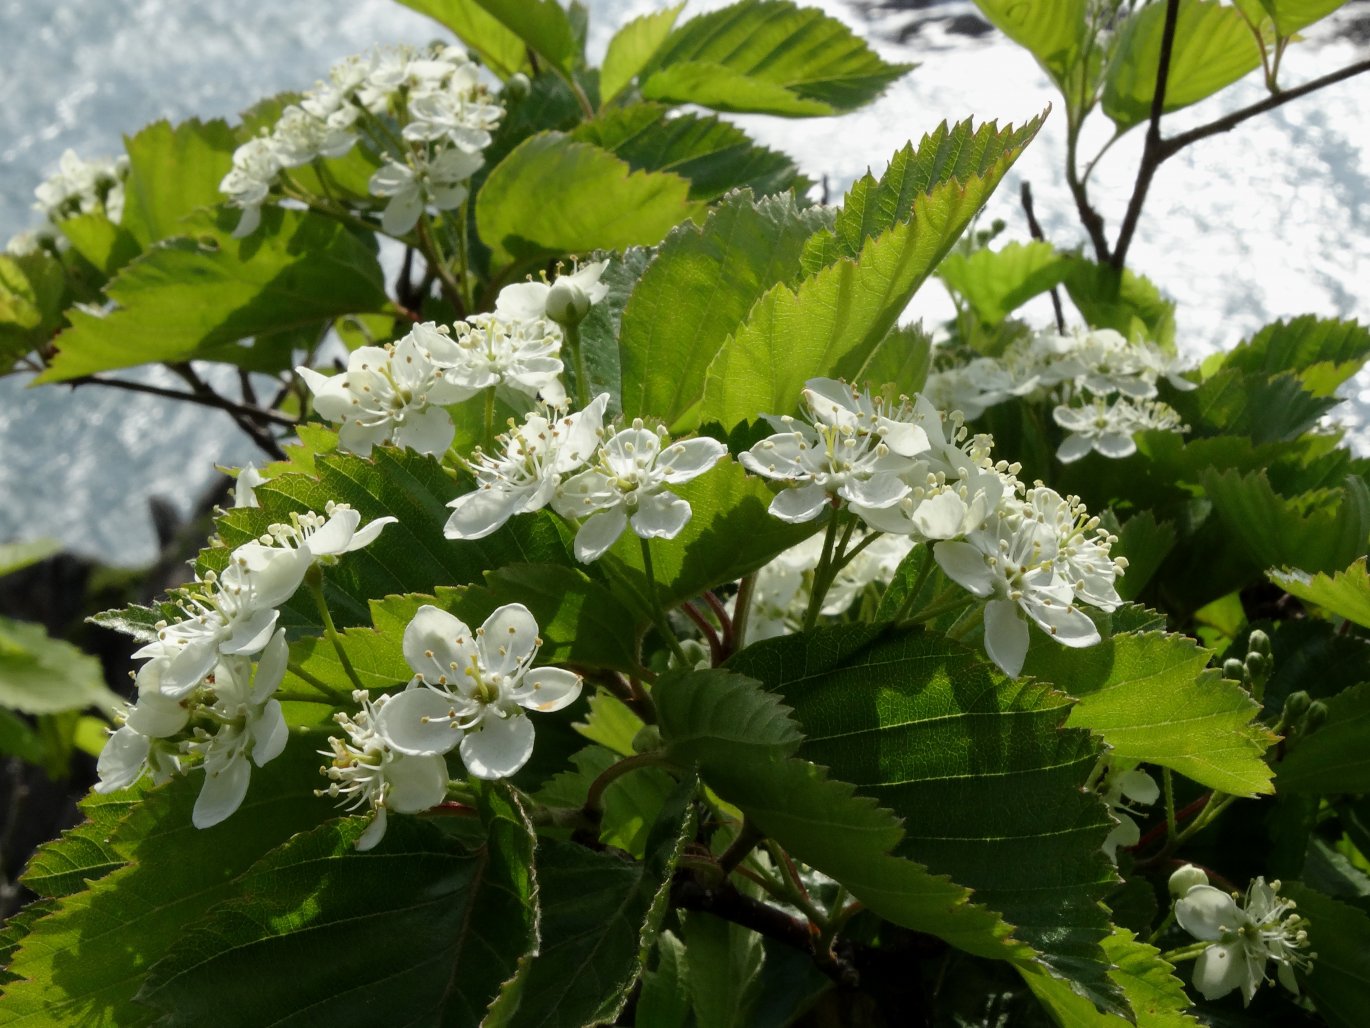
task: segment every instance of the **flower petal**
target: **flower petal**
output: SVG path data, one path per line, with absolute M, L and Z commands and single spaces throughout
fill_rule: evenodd
M 1019 617 L 1017 604 L 1009 600 L 991 600 L 985 608 L 985 645 L 987 654 L 1010 678 L 1017 678 L 1022 668 L 1028 648 L 1029 634 L 1026 623 Z
M 245 758 L 232 759 L 222 768 L 208 772 L 192 812 L 192 822 L 196 828 L 205 829 L 218 824 L 233 814 L 239 807 L 246 794 L 250 780 L 251 768 Z
M 1240 940 L 1227 943 L 1215 943 L 1204 950 L 1196 960 L 1193 972 L 1193 984 L 1207 1000 L 1214 1000 L 1243 985 L 1246 978 L 1246 962 Z M 1254 993 L 1254 984 L 1250 990 Z
M 419 688 L 393 695 L 377 713 L 374 725 L 375 732 L 396 752 L 414 756 L 429 756 L 446 753 L 463 737 L 455 717 L 454 699 L 425 688 Z
M 486 717 L 478 729 L 465 734 L 461 739 L 460 754 L 469 772 L 477 778 L 491 780 L 509 777 L 522 768 L 532 754 L 535 731 L 530 719 L 520 714 L 506 718 Z
M 1197 885 L 1192 887 L 1175 904 L 1176 920 L 1184 930 L 1201 941 L 1216 941 L 1226 933 L 1241 928 L 1244 918 L 1230 895 L 1210 885 Z
M 726 455 L 727 447 L 719 441 L 709 438 L 695 438 L 675 442 L 665 448 L 658 456 L 655 464 L 656 468 L 664 470 L 663 482 L 678 483 L 687 481 L 707 471 Z
M 635 533 L 642 538 L 674 538 L 690 520 L 692 511 L 688 502 L 670 492 L 664 492 L 644 498 L 631 520 Z
M 404 422 L 397 427 L 394 434 L 395 443 L 400 446 L 407 447 L 423 454 L 438 456 L 445 454 L 455 437 L 455 428 L 447 411 L 441 406 L 428 406 L 420 410 L 409 412 Z
M 394 755 L 386 766 L 385 777 L 390 786 L 385 803 L 398 813 L 414 813 L 428 809 L 442 802 L 446 795 L 448 778 L 446 761 L 438 755 L 420 756 Z
M 354 536 L 360 521 L 361 514 L 352 507 L 337 506 L 324 524 L 307 537 L 304 546 L 314 557 L 337 555 L 346 551 Z
M 355 849 L 360 852 L 368 851 L 376 846 L 384 836 L 387 825 L 387 814 L 385 806 L 378 806 L 368 826 L 354 843 Z
M 264 707 L 261 714 L 249 721 L 248 730 L 253 740 L 251 755 L 253 761 L 258 767 L 263 766 L 281 754 L 288 740 L 289 733 L 280 702 L 272 698 Z
M 112 792 L 131 786 L 141 777 L 149 750 L 149 739 L 126 725 L 114 732 L 101 751 L 97 764 L 99 778 L 94 791 L 103 794 Z
M 482 667 L 487 671 L 509 676 L 532 659 L 539 645 L 537 624 L 530 611 L 521 604 L 514 603 L 502 606 L 493 611 L 483 624 L 478 634 L 476 644 L 480 654 Z
M 982 598 L 990 596 L 993 592 L 995 574 L 987 565 L 983 552 L 972 544 L 960 541 L 940 541 L 933 548 L 934 558 L 947 576 L 973 594 Z
M 789 523 L 800 523 L 812 520 L 820 514 L 829 501 L 827 491 L 818 483 L 810 483 L 798 488 L 785 489 L 775 496 L 769 508 L 769 514 Z
M 552 667 L 535 668 L 525 674 L 518 689 L 511 691 L 511 698 L 525 708 L 542 712 L 553 712 L 567 707 L 579 697 L 582 687 L 582 680 L 580 676 L 568 670 Z
M 490 535 L 504 525 L 509 518 L 519 511 L 530 491 L 526 488 L 514 489 L 491 487 L 483 487 L 455 499 L 448 504 L 454 511 L 446 523 L 444 530 L 445 537 L 451 539 L 475 540 Z
M 574 544 L 575 556 L 583 563 L 589 563 L 597 559 L 610 548 L 622 533 L 627 524 L 626 514 L 622 506 L 617 506 L 593 515 L 583 523 L 577 533 Z

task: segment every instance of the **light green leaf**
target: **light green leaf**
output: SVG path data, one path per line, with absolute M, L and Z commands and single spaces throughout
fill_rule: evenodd
M 1361 557 L 1347 568 L 1330 576 L 1321 572 L 1311 578 L 1301 572 L 1286 570 L 1272 570 L 1268 575 L 1274 583 L 1292 595 L 1323 608 L 1334 615 L 1354 622 L 1360 626 L 1370 628 L 1370 576 L 1367 572 L 1366 557 Z
M 1261 50 L 1248 24 L 1236 8 L 1219 4 L 1216 0 L 1181 0 L 1165 93 L 1164 110 L 1170 112 L 1195 103 L 1228 86 L 1261 65 Z M 1157 78 L 1166 10 L 1166 4 L 1146 4 L 1128 17 L 1114 46 L 1113 56 L 1105 72 L 1101 107 L 1122 132 L 1149 119 Z
M 1069 257 L 1070 271 L 1063 280 L 1070 297 L 1090 326 L 1112 328 L 1130 339 L 1140 338 L 1156 342 L 1166 349 L 1173 348 L 1174 328 L 1174 306 L 1150 280 L 1127 269 L 1122 271 L 1079 257 Z
M 1096 1004 L 1118 1009 L 1119 989 L 1105 976 L 1109 965 L 1100 946 L 1111 930 L 1098 902 L 1116 877 L 1100 848 L 1112 824 L 1101 802 L 1081 789 L 1101 752 L 1097 740 L 1066 722 L 1072 701 L 1044 684 L 1009 680 L 966 648 L 920 631 L 902 634 L 862 625 L 841 626 L 755 644 L 733 657 L 729 668 L 756 677 L 791 706 L 805 737 L 797 755 L 830 768 L 832 773 L 907 820 L 908 832 L 893 852 L 973 889 L 973 898 L 1014 926 L 1014 937 L 1035 947 L 1047 966 Z
M 1280 35 L 1286 37 L 1291 36 L 1299 30 L 1323 18 L 1344 6 L 1348 0 L 1259 0 L 1262 13 L 1269 12 Z
M 202 231 L 186 222 L 187 217 L 201 208 L 215 205 L 223 199 L 218 186 L 232 166 L 232 156 L 238 141 L 226 122 L 218 119 L 207 122 L 192 119 L 174 126 L 164 120 L 151 124 L 126 141 L 130 168 L 124 184 L 125 204 L 121 225 L 145 251 L 153 242 Z
M 998 251 L 982 249 L 968 255 L 957 252 L 950 253 L 938 267 L 937 273 L 952 290 L 966 300 L 978 318 L 989 325 L 998 324 L 1025 302 L 1059 284 L 1070 271 L 1069 261 L 1057 254 L 1052 244 L 1043 242 L 1009 243 Z
M 74 250 L 107 276 L 111 276 L 142 252 L 143 248 L 135 237 L 124 227 L 111 221 L 102 210 L 65 219 L 58 224 L 58 229 L 71 244 Z
M 187 360 L 211 348 L 264 333 L 324 323 L 346 312 L 381 312 L 386 302 L 380 267 L 372 250 L 335 220 L 311 213 L 271 208 L 263 211 L 263 227 L 250 239 L 236 240 L 229 235 L 237 214 L 223 211 L 216 222 L 202 218 L 185 227 L 195 238 L 168 241 L 127 266 L 109 285 L 108 294 L 118 307 L 107 315 L 73 310 L 71 327 L 57 338 L 58 353 L 37 382 L 63 381 L 98 372 L 150 363 Z M 278 362 L 290 366 L 290 352 L 280 352 Z
M 639 16 L 621 27 L 611 40 L 600 73 L 601 106 L 607 106 L 623 91 L 646 65 L 670 33 L 680 12 L 686 4 L 682 2 L 659 11 Z
M 493 15 L 469 0 L 398 0 L 403 4 L 432 18 L 452 31 L 467 46 L 476 52 L 483 63 L 503 81 L 517 73 L 532 73 L 527 48 L 523 40 Z
M 1256 444 L 1291 441 L 1314 427 L 1320 417 L 1339 402 L 1334 398 L 1313 396 L 1305 387 L 1299 376 L 1290 372 L 1272 374 L 1233 367 L 1219 369 L 1201 382 L 1196 390 L 1171 395 L 1171 404 L 1197 436 L 1218 433 L 1249 437 Z
M 1297 901 L 1299 913 L 1308 921 L 1309 950 L 1317 954 L 1310 971 L 1298 977 L 1316 1006 L 1317 1011 L 1331 1028 L 1362 1028 L 1367 1004 L 1370 1000 L 1370 917 L 1362 910 L 1330 898 L 1300 882 L 1285 884 L 1282 893 Z
M 1255 720 L 1260 708 L 1241 687 L 1207 666 L 1212 655 L 1186 636 L 1150 631 L 1137 633 L 1123 628 L 1148 614 L 1138 607 L 1113 614 L 1114 630 L 1100 644 L 1078 650 L 1048 643 L 1031 647 L 1023 673 L 1051 682 L 1079 699 L 1066 724 L 1098 732 L 1117 757 L 1166 766 L 1208 787 L 1243 796 L 1271 793 L 1271 772 L 1263 757 L 1275 738 Z
M 1288 321 L 1278 321 L 1264 327 L 1251 339 L 1243 342 L 1223 355 L 1219 367 L 1226 369 L 1236 368 L 1248 372 L 1262 372 L 1271 376 L 1284 372 L 1294 372 L 1307 391 L 1315 397 L 1331 396 L 1339 386 L 1361 368 L 1370 354 L 1370 330 L 1355 321 L 1321 319 L 1308 315 Z
M 517 36 L 542 59 L 569 78 L 581 55 L 571 23 L 565 11 L 556 0 L 475 0 L 473 1 Z
M 741 129 L 717 117 L 674 111 L 664 105 L 644 103 L 607 111 L 593 121 L 583 123 L 572 132 L 572 138 L 594 144 L 627 161 L 633 170 L 668 171 L 690 179 L 690 199 L 714 199 L 734 189 L 747 187 L 759 196 L 780 193 L 804 184 L 791 157 L 755 144 Z
M 659 418 L 674 426 L 698 420 L 692 412 L 703 395 L 708 366 L 733 329 L 742 323 L 759 297 L 775 284 L 791 280 L 799 272 L 799 257 L 806 240 L 831 217 L 820 208 L 800 209 L 789 195 L 754 200 L 745 190 L 724 200 L 701 226 L 683 224 L 667 237 L 633 292 L 624 311 L 620 337 L 624 415 Z M 683 309 L 693 312 L 687 319 L 677 316 Z
M 1280 793 L 1311 793 L 1324 795 L 1370 792 L 1370 683 L 1363 683 L 1322 701 L 1326 706 L 1327 720 L 1315 729 L 1292 740 L 1284 757 L 1278 765 L 1276 785 Z
M 976 5 L 984 16 L 1012 40 L 1030 51 L 1042 67 L 1063 90 L 1069 74 L 1087 40 L 1085 0 L 976 0 Z
M 46 346 L 61 323 L 67 298 L 66 274 L 61 264 L 46 252 L 16 257 L 0 253 L 0 373 L 7 373 L 18 359 L 36 348 Z
M 113 842 L 118 826 L 142 801 L 142 789 L 127 789 L 111 795 L 90 794 L 78 804 L 86 819 L 81 824 L 62 833 L 60 837 L 41 846 L 30 859 L 22 878 L 23 884 L 39 896 L 55 899 L 81 892 L 91 883 L 120 868 L 127 862 L 127 857 Z
M 703 213 L 703 205 L 689 199 L 689 181 L 669 172 L 633 172 L 628 163 L 591 144 L 580 143 L 559 132 L 544 132 L 523 142 L 491 172 L 476 199 L 476 220 L 481 239 L 492 249 L 492 267 L 525 266 L 568 253 L 657 244 L 673 226 Z
M 49 758 L 49 747 L 30 724 L 4 707 L 0 707 L 0 756 L 12 756 L 31 764 L 43 766 Z
M 652 58 L 641 80 L 643 97 L 677 103 L 697 103 L 717 109 L 788 115 L 825 114 L 854 109 L 876 97 L 911 66 L 886 64 L 848 27 L 814 8 L 801 8 L 785 0 L 738 3 L 694 18 L 675 30 Z
M 250 868 L 237 885 L 241 896 L 184 931 L 169 955 L 152 969 L 139 999 L 166 1012 L 159 1024 L 197 1026 L 216 1022 L 226 995 L 233 995 L 234 1018 L 241 1023 L 366 1021 L 390 1023 L 473 1024 L 536 941 L 532 833 L 518 806 L 491 789 L 482 805 L 487 837 L 468 845 L 416 819 L 392 816 L 381 844 L 363 854 L 353 848 L 365 822 L 360 819 L 335 821 L 295 838 Z M 281 967 L 302 967 L 321 946 L 328 954 L 327 973 L 281 974 Z M 384 941 L 381 945 L 358 944 L 367 939 Z
M 0 706 L 34 715 L 79 710 L 94 706 L 106 711 L 114 710 L 121 700 L 106 687 L 101 663 L 66 641 L 50 637 L 40 624 L 0 618 Z
M 1040 118 L 1015 135 L 1020 144 L 1002 152 L 984 172 L 961 182 L 950 165 L 939 169 L 927 191 L 915 189 L 911 207 L 895 212 L 896 224 L 863 243 L 855 260 L 838 259 L 793 287 L 778 283 L 758 302 L 747 319 L 724 344 L 710 365 L 700 417 L 703 422 L 718 421 L 726 430 L 760 414 L 796 414 L 804 382 L 817 375 L 849 378 L 856 374 L 901 315 L 913 295 L 963 231 L 1040 124 Z M 924 145 L 940 151 L 945 132 L 925 139 L 917 154 L 897 155 L 886 178 L 902 177 L 901 167 L 920 167 Z M 976 138 L 997 139 L 999 134 L 989 126 Z M 836 239 L 842 240 L 844 218 L 839 214 Z
M 43 560 L 61 551 L 63 545 L 60 539 L 48 538 L 39 538 L 27 541 L 0 544 L 0 577 L 4 576 Z

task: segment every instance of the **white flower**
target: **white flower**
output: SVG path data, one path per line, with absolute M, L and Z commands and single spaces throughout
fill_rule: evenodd
M 1211 943 L 1196 960 L 1192 981 L 1206 999 L 1212 1000 L 1240 987 L 1245 1004 L 1249 1004 L 1259 986 L 1267 980 L 1266 961 L 1274 961 L 1280 983 L 1297 995 L 1298 989 L 1294 969 L 1307 967 L 1315 954 L 1298 952 L 1307 948 L 1306 920 L 1293 913 L 1294 901 L 1278 897 L 1279 881 L 1268 883 L 1258 877 L 1249 886 L 1243 909 L 1231 895 L 1209 885 L 1192 885 L 1174 905 L 1177 923 L 1197 939 Z
M 302 365 L 296 369 L 313 393 L 316 413 L 332 422 L 340 422 L 339 445 L 347 451 L 368 457 L 374 445 L 393 444 L 435 456 L 445 453 L 456 431 L 444 406 L 472 396 L 475 391 L 446 377 L 440 359 L 451 360 L 455 350 L 452 341 L 432 323 L 419 324 L 398 341 L 383 347 L 364 346 L 350 353 L 347 372 L 329 377 Z
M 530 320 L 546 318 L 563 323 L 569 319 L 574 324 L 583 319 L 589 308 L 607 295 L 608 287 L 599 281 L 608 264 L 608 260 L 586 263 L 569 275 L 559 275 L 552 283 L 531 281 L 509 285 L 503 288 L 496 299 L 496 313 L 505 318 Z
M 455 325 L 452 355 L 438 361 L 446 381 L 468 391 L 468 395 L 501 384 L 535 399 L 540 396 L 547 403 L 559 403 L 566 397 L 560 381 L 563 365 L 559 355 L 562 339 L 560 331 L 553 323 L 541 319 L 527 320 L 506 318 L 497 314 L 476 314 Z
M 280 160 L 269 137 L 261 136 L 250 140 L 237 148 L 232 159 L 232 168 L 221 181 L 219 190 L 228 195 L 230 203 L 243 209 L 240 221 L 232 234 L 234 238 L 243 238 L 254 232 L 260 221 L 260 207 L 267 197 L 281 168 Z
M 1117 864 L 1117 851 L 1119 847 L 1127 848 L 1136 845 L 1140 839 L 1140 830 L 1134 818 L 1138 812 L 1130 804 L 1150 805 L 1155 803 L 1161 794 L 1152 776 L 1138 768 L 1123 770 L 1109 767 L 1098 788 L 1099 794 L 1118 823 L 1106 838 L 1101 848 L 1113 863 Z
M 261 767 L 281 753 L 289 736 L 281 705 L 273 696 L 284 676 L 289 656 L 283 628 L 276 632 L 255 666 L 248 657 L 221 656 L 213 677 L 214 702 L 204 711 L 219 727 L 212 735 L 200 728 L 195 739 L 186 745 L 189 752 L 200 754 L 206 778 L 192 813 L 192 823 L 198 828 L 208 828 L 223 821 L 238 809 L 249 786 L 251 762 Z
M 348 811 L 368 806 L 372 820 L 355 844 L 356 850 L 367 851 L 379 843 L 386 830 L 388 809 L 400 813 L 416 813 L 430 808 L 445 800 L 448 779 L 446 764 L 441 755 L 413 756 L 400 754 L 390 748 L 374 727 L 378 715 L 393 697 L 383 694 L 371 700 L 366 692 L 358 690 L 352 696 L 361 708 L 356 715 L 336 714 L 334 719 L 346 732 L 346 740 L 331 736 L 328 742 L 331 749 L 319 752 L 331 761 L 319 769 L 330 781 L 329 786 L 315 794 L 339 798 Z
M 177 746 L 166 744 L 125 725 L 112 733 L 101 752 L 97 762 L 98 780 L 94 788 L 97 793 L 105 794 L 132 786 L 146 773 L 150 773 L 154 784 L 161 784 L 180 773 L 180 755 Z
M 445 89 L 418 94 L 411 98 L 408 108 L 410 120 L 402 132 L 405 139 L 428 142 L 446 140 L 465 152 L 475 154 L 485 149 L 491 142 L 491 132 L 503 114 L 502 107 L 489 102 L 476 77 L 474 66 L 469 65 L 464 69 L 454 72 Z
M 631 428 L 621 430 L 600 445 L 596 464 L 562 483 L 552 501 L 553 508 L 563 516 L 577 519 L 589 516 L 579 528 L 574 545 L 576 558 L 587 563 L 600 558 L 630 523 L 640 538 L 674 538 L 691 518 L 691 506 L 665 486 L 686 482 L 706 472 L 728 453 L 724 443 L 703 437 L 674 442 L 663 448 L 660 441 L 665 427 L 656 432 L 646 429 L 641 419 L 635 419 Z
M 58 170 L 35 188 L 36 206 L 53 224 L 78 215 L 104 210 L 111 221 L 120 222 L 123 205 L 123 181 L 128 169 L 128 158 L 84 160 L 69 148 L 60 157 Z
M 390 199 L 382 214 L 382 229 L 391 236 L 403 236 L 412 229 L 426 209 L 449 210 L 460 206 L 468 194 L 466 183 L 483 162 L 483 157 L 453 146 L 440 152 L 431 159 L 420 153 L 411 154 L 413 165 L 399 163 L 388 157 L 385 165 L 372 175 L 368 188 L 372 195 Z
M 1137 400 L 1122 394 L 1111 402 L 1097 397 L 1083 407 L 1057 406 L 1053 411 L 1053 420 L 1069 434 L 1057 450 L 1057 458 L 1065 463 L 1073 462 L 1093 451 L 1114 459 L 1129 457 L 1138 450 L 1132 435 L 1143 430 L 1187 431 L 1178 414 L 1166 404 L 1153 400 Z
M 239 470 L 233 488 L 234 504 L 235 508 L 259 506 L 254 490 L 266 480 L 253 463 L 249 462 Z
M 480 539 L 496 531 L 513 515 L 541 510 L 552 498 L 563 477 L 580 469 L 595 454 L 609 397 L 606 392 L 595 398 L 585 410 L 565 415 L 547 408 L 530 412 L 522 424 L 501 437 L 505 451 L 502 457 L 491 457 L 478 450 L 468 465 L 476 480 L 476 489 L 448 503 L 453 510 L 443 532 L 451 539 Z
M 810 412 L 812 427 L 788 417 L 766 419 L 780 431 L 757 444 L 738 458 L 748 471 L 773 480 L 803 483 L 800 487 L 779 492 L 769 507 L 771 514 L 793 524 L 815 519 L 835 496 L 866 508 L 890 507 L 909 494 L 910 488 L 899 476 L 911 468 L 910 458 L 929 449 L 926 430 L 908 420 L 909 410 L 894 410 L 842 383 L 827 378 L 808 381 L 802 397 Z
M 560 668 L 530 668 L 541 642 L 533 615 L 519 603 L 497 608 L 474 633 L 458 618 L 433 606 L 422 606 L 404 632 L 403 651 L 415 675 L 406 691 L 393 697 L 377 715 L 376 730 L 395 751 L 415 756 L 444 754 L 456 745 L 469 772 L 480 779 L 497 779 L 513 775 L 529 760 L 534 742 L 534 727 L 524 711 L 550 712 L 565 708 L 581 694 L 581 677 Z
M 1057 542 L 1057 566 L 1071 586 L 1076 598 L 1107 612 L 1115 610 L 1123 602 L 1116 589 L 1116 579 L 1127 567 L 1126 558 L 1112 556 L 1109 548 L 1119 540 L 1100 526 L 1099 518 L 1090 516 L 1084 504 L 1075 496 L 1063 497 L 1046 486 L 1038 485 L 1026 493 L 1023 509 L 1054 532 Z
M 301 106 L 291 105 L 284 109 L 269 138 L 273 153 L 281 166 L 286 168 L 297 167 L 309 163 L 318 157 L 340 157 L 347 153 L 356 142 L 357 137 L 351 126 L 358 112 L 355 108 L 340 108 L 325 117 L 318 116 Z

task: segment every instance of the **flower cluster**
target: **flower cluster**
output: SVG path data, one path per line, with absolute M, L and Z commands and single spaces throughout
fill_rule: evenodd
M 1192 981 L 1206 999 L 1212 1000 L 1240 988 L 1245 1004 L 1249 1004 L 1259 986 L 1268 980 L 1267 963 L 1274 962 L 1279 983 L 1297 995 L 1298 991 L 1295 969 L 1307 969 L 1316 955 L 1308 951 L 1307 921 L 1293 912 L 1295 901 L 1279 897 L 1280 881 L 1252 880 L 1243 901 L 1210 885 L 1202 871 L 1188 865 L 1172 875 L 1172 892 L 1180 893 L 1173 908 L 1178 924 L 1195 938 L 1209 944 L 1196 959 Z
M 286 724 L 275 694 L 286 672 L 287 654 L 284 630 L 276 628 L 279 607 L 297 590 L 310 566 L 368 545 L 393 518 L 379 518 L 359 530 L 360 515 L 348 506 L 329 503 L 324 517 L 312 511 L 270 528 L 268 535 L 235 548 L 222 574 L 208 573 L 186 592 L 181 602 L 184 619 L 157 624 L 156 638 L 134 654 L 145 662 L 135 675 L 138 696 L 99 758 L 97 791 L 110 792 L 133 784 L 147 773 L 158 783 L 199 765 L 207 776 L 193 812 L 193 824 L 204 829 L 220 822 L 236 811 L 248 789 L 251 762 L 261 766 L 280 754 L 286 742 Z
M 979 357 L 964 365 L 931 374 L 924 390 L 940 407 L 960 409 L 970 418 L 978 417 L 986 408 L 1016 397 L 1034 397 L 1054 400 L 1053 418 L 1068 434 L 1056 453 L 1061 462 L 1072 462 L 1094 451 L 1113 458 L 1127 457 L 1137 450 L 1132 435 L 1145 430 L 1187 432 L 1178 413 L 1157 398 L 1160 378 L 1182 392 L 1194 388 L 1177 362 L 1149 341 L 1130 341 L 1112 329 L 1078 329 L 1070 333 L 1040 332 L 1011 346 L 1000 358 Z
M 34 190 L 36 201 L 33 206 L 44 218 L 44 226 L 15 234 L 6 242 L 5 252 L 12 256 L 24 256 L 46 250 L 58 250 L 66 245 L 66 238 L 53 229 L 62 222 L 80 215 L 102 212 L 114 223 L 121 222 L 124 204 L 124 182 L 128 172 L 128 158 L 122 155 L 117 158 L 84 160 L 69 148 L 60 156 L 58 169 Z
M 423 52 L 400 46 L 348 58 L 331 68 L 329 79 L 306 92 L 298 104 L 287 105 L 271 129 L 239 146 L 220 188 L 243 213 L 234 235 L 249 236 L 258 226 L 261 208 L 284 171 L 324 157 L 342 157 L 362 139 L 383 163 L 368 182 L 371 195 L 388 201 L 381 216 L 384 232 L 401 237 L 410 231 L 426 209 L 447 210 L 459 206 L 467 196 L 467 181 L 483 163 L 482 155 L 503 112 L 480 80 L 478 69 L 459 46 L 437 46 Z

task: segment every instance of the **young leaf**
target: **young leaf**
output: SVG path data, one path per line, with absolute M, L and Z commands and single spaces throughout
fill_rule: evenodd
M 799 272 L 799 257 L 807 239 L 824 226 L 829 215 L 820 208 L 800 209 L 789 195 L 755 200 L 744 190 L 722 200 L 701 227 L 685 223 L 669 235 L 642 276 L 623 313 L 620 341 L 624 415 L 661 418 L 673 427 L 698 418 L 690 413 L 702 397 L 708 366 L 726 338 L 745 318 L 758 298 L 776 283 L 789 281 Z M 689 318 L 677 317 L 680 311 L 693 312 Z
M 95 211 L 62 220 L 57 227 L 71 244 L 73 249 L 98 269 L 106 276 L 111 276 L 141 253 L 143 248 L 129 230 L 111 221 L 103 211 Z
M 1051 244 L 1043 242 L 1018 243 L 1014 242 L 996 251 L 982 249 L 968 255 L 957 252 L 950 253 L 938 267 L 937 272 L 950 289 L 965 299 L 979 319 L 989 325 L 998 324 L 1025 302 L 1059 284 L 1070 271 L 1069 261 L 1058 254 Z
M 1323 608 L 1335 616 L 1347 619 L 1363 627 L 1370 628 L 1370 576 L 1367 572 L 1367 557 L 1361 557 L 1344 570 L 1331 575 L 1321 572 L 1311 578 L 1301 572 L 1288 570 L 1272 571 L 1268 574 L 1274 583 L 1292 595 Z
M 611 40 L 600 73 L 601 106 L 606 106 L 616 99 L 646 65 L 670 33 L 680 12 L 685 5 L 683 0 L 676 5 L 635 18 L 620 28 Z
M 532 869 L 533 835 L 517 805 L 487 790 L 486 838 L 470 846 L 414 818 L 392 818 L 380 845 L 362 855 L 353 846 L 364 825 L 358 818 L 335 821 L 294 839 L 253 866 L 240 880 L 241 897 L 186 930 L 172 952 L 152 969 L 139 999 L 164 1011 L 160 1025 L 213 1024 L 228 996 L 233 996 L 234 1017 L 244 1024 L 283 1021 L 473 1024 L 534 943 L 536 918 Z M 322 947 L 329 959 L 312 974 L 280 974 L 281 967 L 304 966 Z
M 791 115 L 829 114 L 853 109 L 873 99 L 911 66 L 886 64 L 843 24 L 813 8 L 800 8 L 785 0 L 738 3 L 694 18 L 675 30 L 652 58 L 641 80 L 643 97 L 675 103 L 696 103 L 722 110 Z
M 126 141 L 130 167 L 124 184 L 125 205 L 120 227 L 132 236 L 143 251 L 158 241 L 200 231 L 187 222 L 187 217 L 224 199 L 218 187 L 232 165 L 232 156 L 238 142 L 232 129 L 222 120 L 203 122 L 192 119 L 174 126 L 164 120 L 151 124 Z
M 67 301 L 66 273 L 60 263 L 45 252 L 18 257 L 0 254 L 0 373 L 7 373 L 18 359 L 37 347 L 46 347 L 62 322 Z
M 633 172 L 628 163 L 591 144 L 580 143 L 559 132 L 544 132 L 523 142 L 491 171 L 476 200 L 476 221 L 481 238 L 492 251 L 492 268 L 524 267 L 562 254 L 656 244 L 676 223 L 702 215 L 702 205 L 688 199 L 689 181 L 669 172 Z
M 106 315 L 73 310 L 71 327 L 57 338 L 58 353 L 37 382 L 63 381 L 111 369 L 190 359 L 217 345 L 295 326 L 318 325 L 347 312 L 381 312 L 386 302 L 380 267 L 373 252 L 355 234 L 334 220 L 308 212 L 270 208 L 263 211 L 263 228 L 250 239 L 236 240 L 229 235 L 236 215 L 224 211 L 215 221 L 202 217 L 181 228 L 195 238 L 168 241 L 127 266 L 109 285 L 108 295 L 119 307 Z M 290 364 L 289 352 L 278 356 L 282 367 Z
M 1113 616 L 1115 628 L 1100 644 L 1081 650 L 1054 645 L 1032 646 L 1023 673 L 1054 683 L 1078 699 L 1065 724 L 1098 732 L 1117 757 L 1166 766 L 1208 787 L 1243 796 L 1271 793 L 1271 772 L 1263 756 L 1275 738 L 1254 720 L 1260 709 L 1238 683 L 1222 678 L 1217 670 L 1207 668 L 1211 655 L 1186 636 L 1152 631 L 1124 631 L 1129 619 L 1146 616 L 1142 609 L 1128 609 Z
M 121 701 L 106 685 L 100 662 L 66 641 L 49 636 L 42 625 L 0 617 L 0 706 L 30 714 L 48 714 L 64 711 L 77 711 L 93 706 L 111 712 Z
M 1287 371 L 1294 373 L 1307 391 L 1316 398 L 1331 396 L 1340 385 L 1358 371 L 1370 354 L 1370 330 L 1355 321 L 1321 319 L 1308 315 L 1287 322 L 1282 320 L 1266 326 L 1250 339 L 1241 343 L 1223 356 L 1219 366 L 1224 369 L 1236 368 L 1248 372 L 1263 372 L 1270 377 Z
M 1291 741 L 1287 752 L 1279 764 L 1276 785 L 1280 793 L 1311 793 L 1323 795 L 1370 792 L 1370 684 L 1365 682 L 1326 700 L 1326 722 Z
M 475 3 L 458 0 L 398 0 L 402 4 L 428 16 L 448 28 L 467 46 L 476 52 L 482 62 L 503 81 L 517 73 L 531 73 L 527 47 L 522 39 L 499 19 Z
M 1029 50 L 1063 92 L 1070 72 L 1086 42 L 1086 0 L 976 0 L 976 5 L 986 18 L 1015 42 Z
M 1261 50 L 1248 24 L 1236 8 L 1219 4 L 1216 0 L 1181 0 L 1164 96 L 1164 111 L 1170 112 L 1195 103 L 1228 86 L 1261 65 Z M 1105 72 L 1101 107 L 1122 132 L 1148 119 L 1155 91 L 1167 5 L 1158 3 L 1141 7 L 1127 18 L 1114 45 L 1112 58 Z

